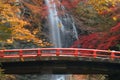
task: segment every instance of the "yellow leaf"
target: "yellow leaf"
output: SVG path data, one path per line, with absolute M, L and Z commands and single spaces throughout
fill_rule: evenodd
M 27 42 L 30 42 L 30 40 L 27 40 Z
M 12 44 L 13 42 L 11 39 L 7 39 L 7 43 Z
M 60 23 L 58 23 L 58 27 L 61 28 L 62 26 L 62 24 Z
M 117 17 L 114 16 L 113 19 L 115 22 L 117 19 Z
M 24 62 L 24 58 L 20 58 L 21 61 Z

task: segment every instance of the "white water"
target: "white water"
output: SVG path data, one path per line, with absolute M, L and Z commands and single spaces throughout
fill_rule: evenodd
M 54 47 L 58 48 L 62 47 L 61 43 L 60 32 L 59 24 L 62 24 L 58 16 L 57 17 L 57 13 L 58 15 L 56 5 L 54 2 L 53 4 L 54 0 L 45 0 L 46 4 L 48 8 L 48 13 L 49 11 L 48 15 L 49 14 L 48 18 L 49 17 L 50 30 L 51 36 L 51 40 L 54 46 Z M 60 26 L 62 27 L 61 30 L 64 31 L 64 29 L 63 25 Z
M 54 46 L 52 47 L 58 48 L 65 47 L 69 47 L 72 42 L 72 38 L 74 37 L 74 38 L 78 39 L 78 36 L 74 21 L 72 17 L 71 15 L 70 17 L 70 15 L 66 13 L 66 14 L 60 17 L 59 15 L 58 17 L 58 9 L 56 3 L 54 1 L 56 0 L 45 0 L 45 2 L 48 8 L 48 22 L 50 29 L 49 27 L 50 31 L 50 38 Z M 65 77 L 67 76 L 63 75 L 53 75 L 52 78 L 52 80 L 66 80 Z M 65 9 L 64 6 L 61 6 L 61 8 L 64 12 Z M 59 0 L 58 1 L 59 3 Z
M 72 22 L 73 30 L 73 32 L 77 40 L 78 40 L 78 35 L 77 30 L 75 24 L 73 17 L 72 16 L 72 20 L 73 24 Z
M 48 8 L 48 22 L 50 31 L 48 32 L 50 32 L 49 36 L 50 34 L 50 39 L 53 45 L 53 47 L 58 48 L 65 47 L 69 47 L 72 42 L 73 42 L 72 39 L 73 37 L 77 39 L 78 39 L 78 36 L 75 24 L 73 19 L 71 15 L 70 17 L 70 15 L 66 13 L 62 16 L 58 16 L 58 9 L 56 3 L 54 1 L 56 0 L 45 0 L 45 2 Z M 61 8 L 64 12 L 65 10 L 64 6 L 61 6 Z M 58 1 L 59 3 L 59 0 Z M 64 18 L 61 18 L 62 17 Z

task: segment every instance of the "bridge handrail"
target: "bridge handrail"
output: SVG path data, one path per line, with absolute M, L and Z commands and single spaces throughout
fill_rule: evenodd
M 0 50 L 1 51 L 12 51 L 10 52 L 16 51 L 20 51 L 21 50 L 25 51 L 28 50 L 26 51 L 31 50 L 39 50 L 37 49 L 44 50 L 76 50 L 74 49 L 81 50 L 91 51 L 95 51 L 108 52 L 115 52 L 120 53 L 120 51 L 108 50 L 104 50 L 94 49 L 90 49 L 78 48 L 32 48 L 28 49 L 8 49 Z
M 77 48 L 32 48 L 30 49 L 10 49 L 0 50 L 0 58 L 15 58 L 28 57 L 32 57 L 47 56 L 54 56 L 52 55 L 57 56 L 65 56 L 69 55 L 67 56 L 80 57 L 88 57 L 97 58 L 99 56 L 102 58 L 106 57 L 106 56 L 110 58 L 111 59 L 120 58 L 120 51 L 103 50 L 95 49 L 91 49 Z M 33 52 L 36 54 L 25 54 L 23 53 L 27 51 L 29 52 L 36 51 L 38 52 Z M 18 52 L 18 54 L 10 54 L 8 55 L 7 53 L 7 55 L 4 53 L 9 52 L 11 53 Z M 46 55 L 43 53 L 47 52 Z

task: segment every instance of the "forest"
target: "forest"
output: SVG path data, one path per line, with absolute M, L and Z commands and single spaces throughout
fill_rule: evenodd
M 100 1 L 94 0 L 67 0 L 65 1 L 61 1 L 61 4 L 65 6 L 66 7 L 66 11 L 59 11 L 58 15 L 62 15 L 66 13 L 64 12 L 67 12 L 73 16 L 78 30 L 79 40 L 75 41 L 73 45 L 69 46 L 72 47 L 76 47 L 80 44 L 82 48 L 88 48 L 107 49 L 115 49 L 119 50 L 120 46 L 120 30 L 120 18 L 119 20 L 120 14 L 120 9 L 119 0 L 98 0 Z M 38 46 L 41 47 L 50 47 L 52 44 L 50 42 L 46 33 L 49 30 L 45 27 L 44 26 L 45 21 L 47 18 L 48 13 L 47 11 L 47 7 L 44 3 L 44 0 L 0 0 L 0 44 L 1 49 L 4 48 L 18 48 L 19 43 L 23 43 L 23 45 L 25 44 Z M 57 0 L 54 1 L 57 3 Z M 91 45 L 94 44 L 96 45 Z
M 69 47 L 72 48 L 81 48 L 111 50 L 115 50 L 119 51 L 120 49 L 120 0 L 55 0 L 51 1 L 51 4 L 56 3 L 59 8 L 62 4 L 65 8 L 65 11 L 59 10 L 58 12 L 58 16 L 61 16 L 67 13 L 73 16 L 74 20 L 78 33 L 78 39 L 73 42 Z M 49 13 L 48 12 L 48 8 L 45 4 L 45 0 L 0 0 L 0 49 L 12 49 L 31 48 L 47 48 L 53 46 L 53 45 L 50 40 L 48 34 L 49 31 L 46 25 L 46 21 L 48 18 Z M 4 80 L 9 80 L 8 78 L 16 78 L 13 76 L 7 76 L 6 79 L 5 78 L 5 76 L 0 75 L 1 79 Z M 60 26 L 61 28 L 61 24 L 57 24 Z

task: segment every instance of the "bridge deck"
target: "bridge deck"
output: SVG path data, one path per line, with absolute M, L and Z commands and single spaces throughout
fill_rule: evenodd
M 99 61 L 94 60 L 94 61 L 90 59 L 85 61 L 85 59 L 74 59 L 76 58 L 66 59 L 69 57 L 63 58 L 57 57 L 59 58 L 53 57 L 43 57 L 45 58 L 41 58 L 41 60 L 32 61 L 28 61 L 28 60 L 23 62 L 19 61 L 15 62 L 2 62 L 2 66 L 1 66 L 4 70 L 5 68 L 5 73 L 10 74 L 33 74 L 37 73 L 42 74 L 120 74 L 120 64 L 116 63 L 105 62 L 107 61 L 105 59 L 104 63 L 102 60 L 101 62 Z

